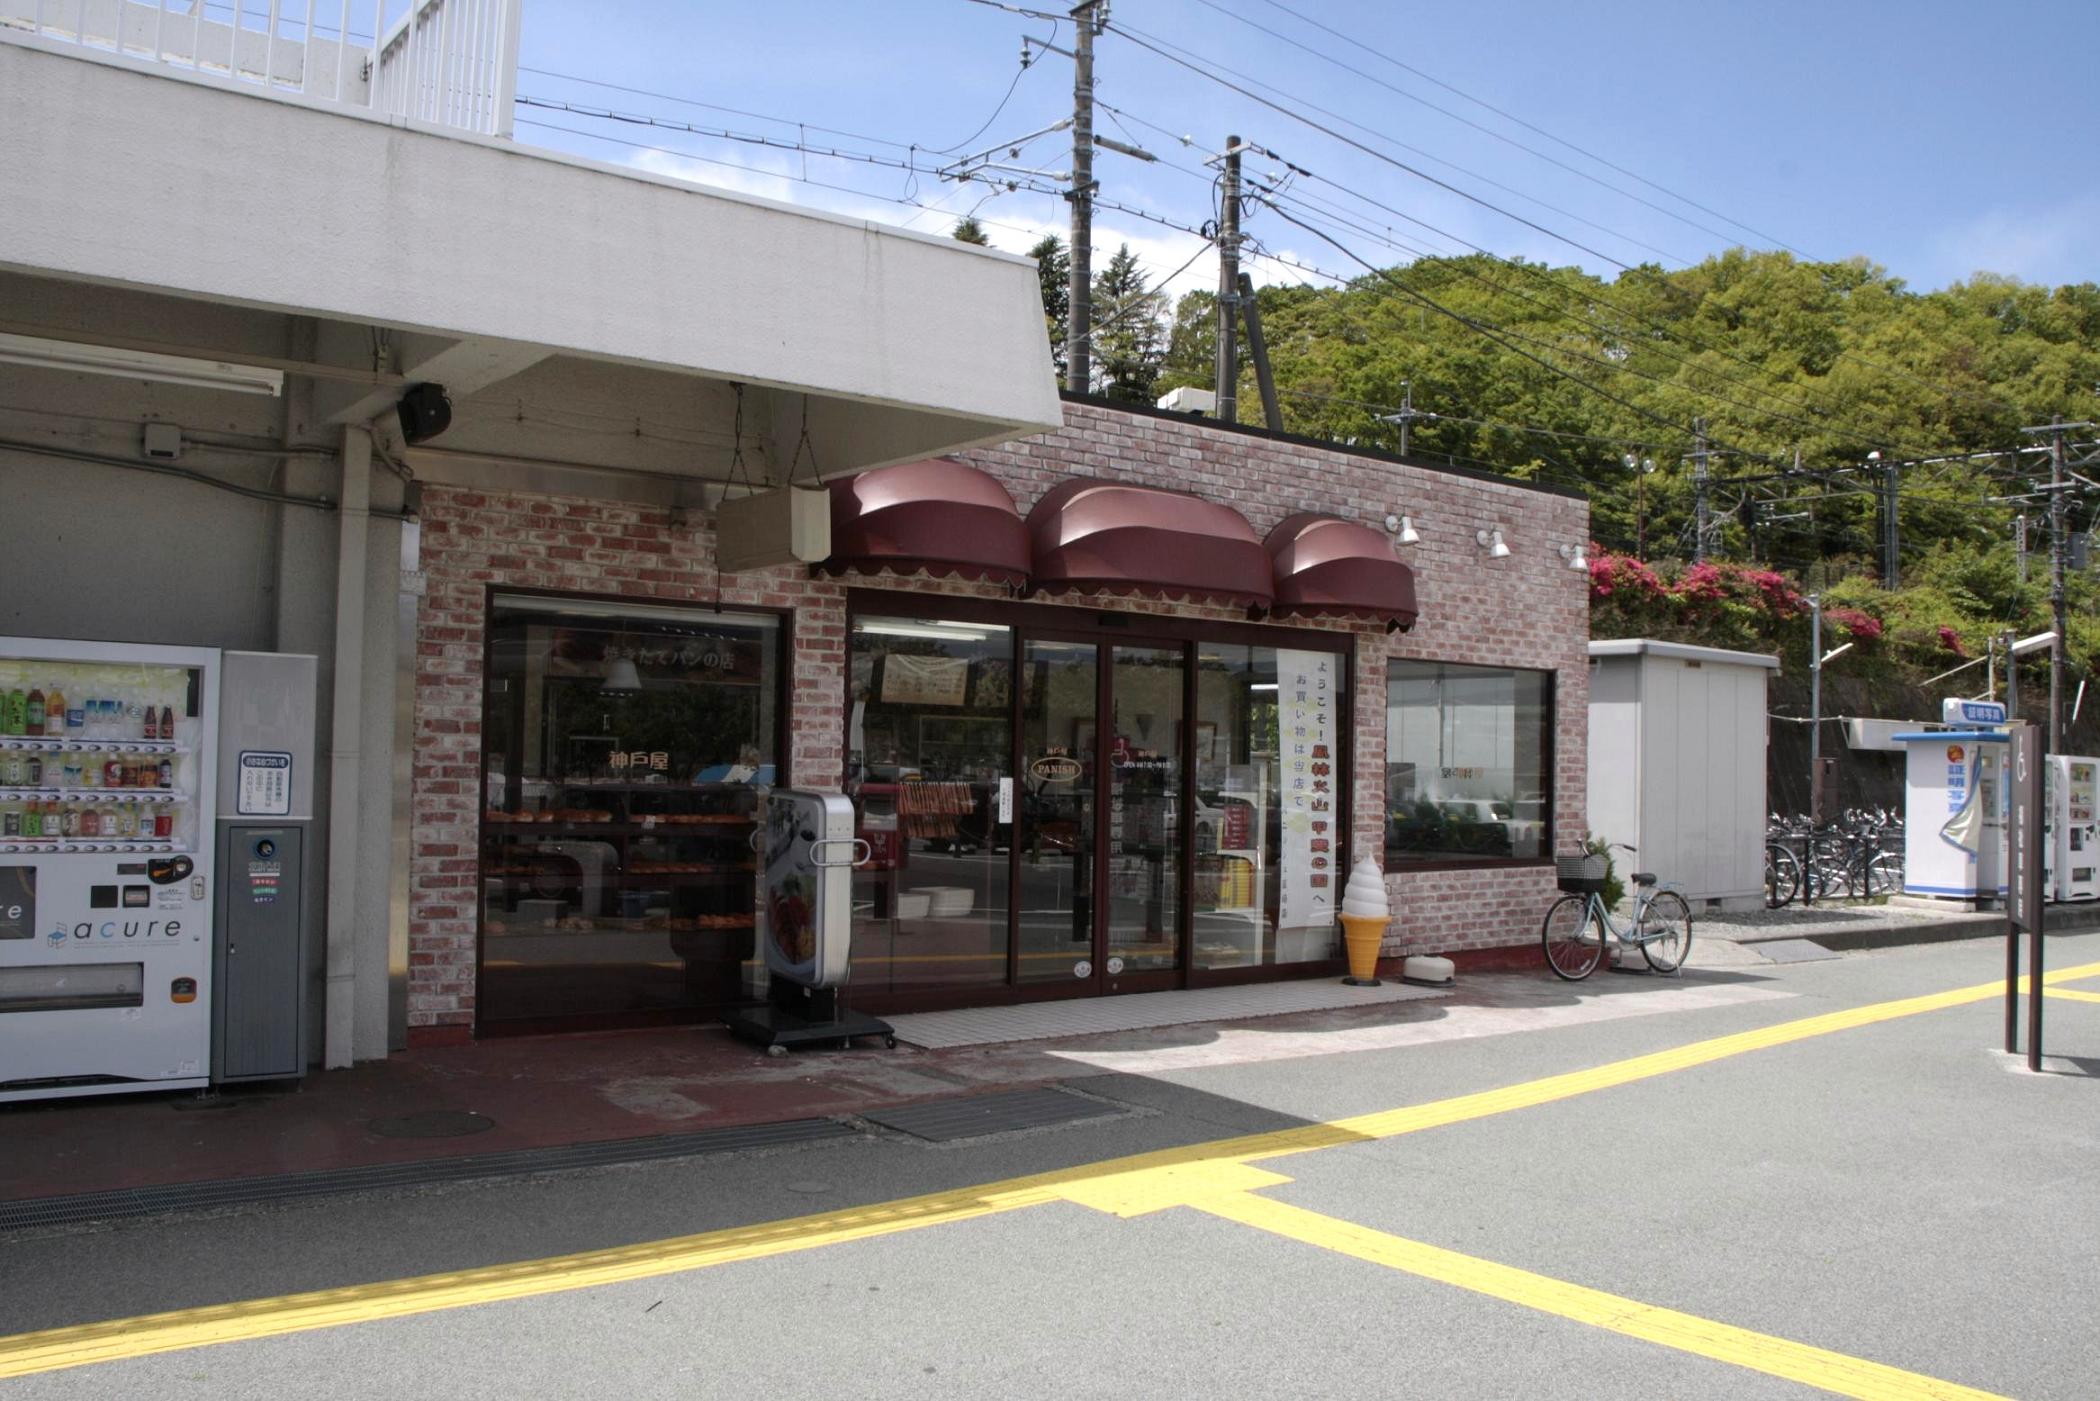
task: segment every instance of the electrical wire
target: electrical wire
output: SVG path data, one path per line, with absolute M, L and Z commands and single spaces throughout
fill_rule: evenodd
M 951 155 L 977 140 L 996 121 L 1012 98 L 1020 82 L 1032 65 L 1024 61 L 1020 66 L 1008 88 L 992 112 L 979 127 L 969 135 L 950 146 L 936 150 L 934 154 Z M 1050 42 L 1054 42 L 1057 34 L 1057 24 L 1053 20 Z
M 245 486 L 171 464 L 149 462 L 0 438 L 0 449 L 29 455 L 173 477 L 253 500 L 329 512 L 340 510 L 339 502 L 327 497 L 307 497 Z M 401 513 L 373 507 L 371 514 L 396 519 L 408 519 Z
M 1711 208 L 1613 162 L 1515 114 L 1475 96 L 1423 70 L 1394 57 L 1277 0 L 1261 0 L 1277 10 L 1340 39 L 1389 64 L 1538 135 L 1682 203 L 1751 234 L 1773 246 L 1817 262 L 1811 256 L 1785 242 L 1719 210 Z
M 1105 28 L 1152 53 L 1278 113 L 1311 128 L 1360 152 L 1576 250 L 1601 260 L 1623 271 L 1631 271 L 1634 265 L 1579 241 L 1440 178 L 1252 90 L 1222 75 L 1232 71 L 1220 65 L 1206 66 L 1211 60 L 1191 60 L 1169 50 L 1177 47 L 1163 40 L 1153 41 L 1118 21 L 1110 21 Z M 1602 230 L 1631 244 L 1657 252 L 1681 262 L 1688 261 L 1656 249 L 1617 231 L 1606 228 Z M 1385 137 L 1380 138 L 1404 149 L 1427 155 L 1416 148 Z M 1292 101 L 1331 116 L 1315 104 L 1293 97 Z M 1563 209 L 1553 211 L 1589 223 Z M 1532 200 L 1543 207 L 1552 208 L 1541 201 Z M 1486 178 L 1465 172 L 1478 180 Z
M 1388 81 L 1223 6 L 1214 0 L 1195 0 L 1202 5 L 1439 114 L 1634 203 L 1720 239 L 1732 247 L 1742 240 L 1616 185 L 1578 167 L 1422 97 Z

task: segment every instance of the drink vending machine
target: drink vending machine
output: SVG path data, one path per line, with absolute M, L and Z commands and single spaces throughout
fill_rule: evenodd
M 302 990 L 277 973 L 269 983 L 251 978 L 247 998 L 223 1003 L 224 953 L 219 937 L 227 913 L 217 897 L 226 824 L 219 820 L 222 788 L 232 782 L 228 811 L 258 792 L 303 793 L 311 751 L 313 659 L 267 658 L 272 664 L 304 660 L 303 718 L 264 732 L 271 772 L 260 787 L 244 773 L 222 779 L 222 750 L 255 751 L 242 734 L 221 731 L 221 695 L 230 675 L 249 676 L 243 655 L 211 649 L 0 636 L 0 1101 L 202 1087 L 214 1079 L 214 1020 L 263 996 L 298 1007 Z M 296 865 L 269 873 L 269 901 L 296 911 L 303 904 Z M 297 827 L 290 808 L 266 809 L 272 832 Z M 264 894 L 259 865 L 248 864 L 251 894 Z M 282 938 L 304 945 L 297 922 Z M 279 742 L 304 727 L 304 745 Z
M 2100 801 L 2100 759 L 2082 756 L 2048 755 L 2044 767 L 2045 795 L 2044 808 L 2048 830 L 2045 846 L 2048 898 L 2060 901 L 2100 899 L 2100 838 L 2095 838 L 2100 819 L 2095 817 Z
M 209 1077 L 212 848 L 219 669 L 217 650 L 25 638 L 0 638 L 0 989 L 0 1100 L 203 1086 Z

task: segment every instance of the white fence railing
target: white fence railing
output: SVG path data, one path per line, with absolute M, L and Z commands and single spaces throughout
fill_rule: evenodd
M 290 93 L 499 137 L 511 136 L 521 0 L 0 0 L 0 38 L 23 33 L 88 50 L 148 60 L 243 87 Z

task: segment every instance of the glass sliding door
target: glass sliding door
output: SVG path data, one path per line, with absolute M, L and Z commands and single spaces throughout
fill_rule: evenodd
M 1021 761 L 1016 828 L 1019 918 L 1017 979 L 1023 984 L 1073 983 L 1094 978 L 1095 907 L 1100 676 L 1096 643 L 1026 638 L 1021 651 Z
M 1148 972 L 1171 971 L 1179 966 L 1181 893 L 1184 714 L 1186 674 L 1184 646 L 1112 645 L 1108 711 L 1113 719 L 1107 758 L 1108 811 L 1105 836 L 1106 916 L 1103 974 L 1111 979 Z
M 1010 848 L 1012 839 L 1013 639 L 1011 628 L 989 624 L 892 617 L 861 617 L 852 626 L 847 791 L 855 806 L 857 834 L 869 843 L 870 857 L 855 870 L 851 978 L 855 990 L 881 994 L 910 989 L 939 990 L 1003 984 L 1008 977 Z

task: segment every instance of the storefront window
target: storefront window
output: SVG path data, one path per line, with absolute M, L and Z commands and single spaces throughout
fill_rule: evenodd
M 484 735 L 481 948 L 477 1020 L 485 1030 L 691 1018 L 737 1000 L 747 991 L 753 968 L 751 823 L 759 787 L 777 782 L 781 689 L 779 623 L 775 617 L 498 594 L 491 607 Z
M 1345 812 L 1348 769 L 1337 761 L 1344 667 L 1338 654 L 1199 642 L 1194 743 L 1195 791 L 1194 967 L 1215 970 L 1316 961 L 1338 956 L 1333 903 L 1346 877 Z
M 1551 672 L 1395 660 L 1389 663 L 1387 698 L 1386 849 L 1389 864 L 1437 860 L 1535 860 L 1548 853 L 1552 787 L 1550 779 Z
M 857 834 L 869 843 L 870 857 L 855 871 L 851 980 L 856 990 L 965 986 L 1004 982 L 1007 976 L 1009 858 L 1014 790 L 1012 782 L 1013 640 L 1009 627 L 902 618 L 856 618 L 852 637 L 846 790 L 856 806 Z

